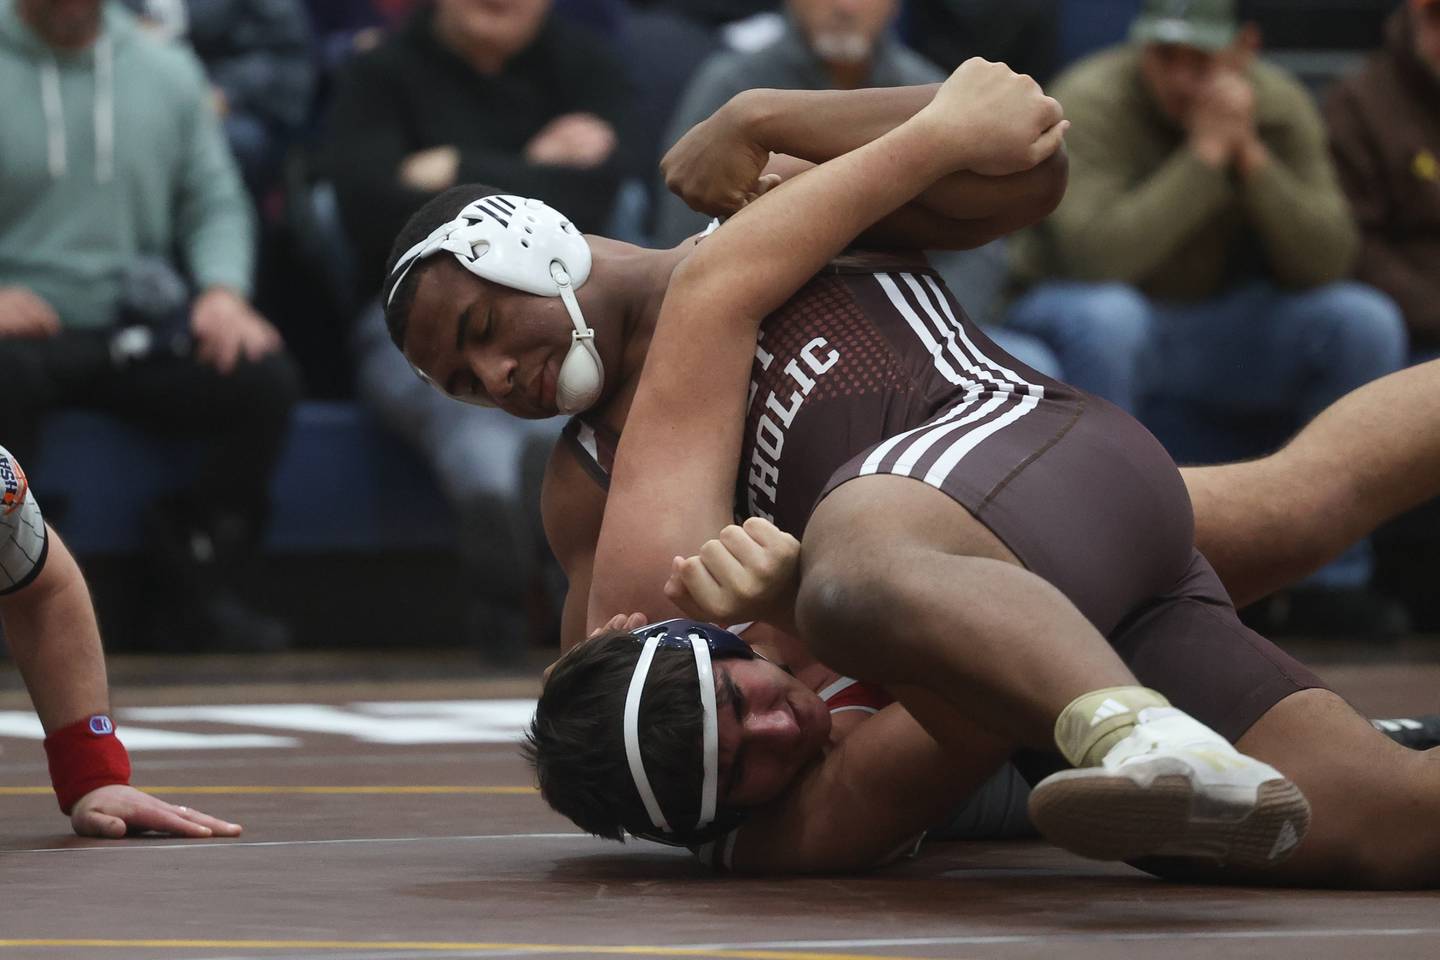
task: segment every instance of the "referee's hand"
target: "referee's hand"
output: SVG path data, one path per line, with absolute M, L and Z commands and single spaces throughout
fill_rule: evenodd
M 71 814 L 72 827 L 77 835 L 118 839 L 128 835 L 151 833 L 192 838 L 231 837 L 241 835 L 242 826 L 219 819 L 185 806 L 177 806 L 155 798 L 131 786 L 109 785 L 92 790 L 76 803 Z

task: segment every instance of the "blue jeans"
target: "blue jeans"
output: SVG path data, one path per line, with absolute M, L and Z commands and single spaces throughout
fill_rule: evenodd
M 1037 286 L 1011 306 L 1006 324 L 1043 341 L 1056 353 L 1070 383 L 1111 400 L 1135 415 L 1147 397 L 1185 401 L 1223 413 L 1292 415 L 1301 423 L 1352 389 L 1402 367 L 1405 363 L 1406 335 L 1399 311 L 1386 296 L 1367 286 L 1345 281 L 1302 292 L 1285 291 L 1266 283 L 1243 284 L 1211 300 L 1192 304 L 1156 303 L 1129 285 L 1056 282 Z
M 1397 306 L 1379 291 L 1358 283 L 1340 282 L 1305 291 L 1287 291 L 1260 281 L 1238 286 L 1208 301 L 1184 304 L 1155 302 L 1128 285 L 1058 282 L 1039 285 L 1011 306 L 1008 325 L 1040 338 L 1055 351 L 1070 383 L 1105 397 L 1146 420 L 1180 461 L 1232 459 L 1260 452 L 1256 445 L 1272 445 L 1347 392 L 1406 365 L 1407 335 Z M 1353 586 L 1368 581 L 1370 566 L 1363 547 L 1316 575 L 1312 584 Z M 1276 436 L 1245 435 L 1258 421 L 1279 432 Z M 1162 410 L 1164 426 L 1151 414 Z
M 1133 288 L 1122 284 L 1091 284 L 1057 282 L 1038 285 L 1014 303 L 1005 317 L 1005 327 L 1036 338 L 1053 350 L 1068 383 L 1110 400 L 1134 415 L 1139 409 L 1142 359 L 1154 325 L 1153 310 L 1148 299 Z

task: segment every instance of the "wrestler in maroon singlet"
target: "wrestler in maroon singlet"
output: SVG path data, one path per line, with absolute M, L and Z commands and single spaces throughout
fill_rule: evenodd
M 924 260 L 864 254 L 837 260 L 764 321 L 757 344 L 737 486 L 736 517 L 761 515 L 799 537 L 815 504 L 845 481 L 871 473 L 906 475 L 936 487 L 969 510 L 1007 545 L 1027 568 L 1057 586 L 1114 645 L 1144 685 L 1164 689 L 1174 704 L 1234 741 L 1269 708 L 1296 690 L 1325 686 L 1310 671 L 1240 623 L 1218 578 L 1193 546 L 1193 517 L 1183 482 L 1167 453 L 1141 425 L 1106 401 L 1035 372 L 999 349 L 968 317 Z M 565 428 L 564 440 L 599 483 L 606 482 L 617 439 L 613 432 L 577 417 Z

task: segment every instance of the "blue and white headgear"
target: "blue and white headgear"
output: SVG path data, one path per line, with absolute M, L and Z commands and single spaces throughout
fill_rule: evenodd
M 741 637 L 714 625 L 686 619 L 675 619 L 641 627 L 630 632 L 643 646 L 629 686 L 625 703 L 623 737 L 631 776 L 655 830 L 631 833 L 636 836 L 672 845 L 694 845 L 706 843 L 734 829 L 744 818 L 742 810 L 718 810 L 718 725 L 716 695 L 712 660 L 720 658 L 754 659 L 757 655 Z M 659 648 L 686 649 L 694 653 L 702 712 L 702 752 L 703 776 L 698 817 L 693 827 L 679 827 L 670 823 L 662 811 L 644 768 L 640 743 L 639 714 L 645 683 L 656 652 Z
M 584 411 L 598 400 L 604 381 L 603 363 L 594 343 L 594 331 L 587 327 L 574 293 L 588 279 L 592 261 L 589 245 L 572 223 L 559 212 L 539 200 L 499 194 L 480 197 L 463 208 L 456 218 L 438 227 L 399 258 L 392 271 L 393 280 L 386 307 L 414 264 L 441 251 L 448 251 L 470 273 L 503 286 L 540 296 L 560 297 L 573 324 L 572 345 L 560 368 L 556 385 L 556 403 L 560 413 L 571 415 Z

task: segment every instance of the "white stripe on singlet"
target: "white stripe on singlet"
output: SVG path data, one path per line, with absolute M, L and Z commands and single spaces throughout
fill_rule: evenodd
M 964 399 L 939 419 L 901 433 L 883 442 L 872 451 L 861 467 L 860 475 L 872 474 L 877 471 L 882 460 L 898 446 L 914 435 L 929 429 L 935 425 L 961 416 L 974 401 L 983 395 L 983 388 L 978 382 L 961 377 L 947 360 L 929 328 L 907 302 L 891 277 L 881 272 L 872 275 L 917 337 L 930 353 L 937 370 L 949 382 L 965 387 L 966 391 Z M 978 412 L 967 420 L 985 414 Z
M 962 324 L 955 316 L 950 307 L 948 299 L 933 276 L 922 276 L 929 295 L 929 300 L 921 299 L 932 320 L 954 332 L 948 335 L 953 339 L 956 334 L 964 344 L 969 356 L 973 356 L 984 369 L 978 371 L 981 377 L 1003 389 L 1012 390 L 1022 387 L 1034 390 L 1041 388 L 1031 384 L 1008 367 L 1003 366 L 981 351 L 969 337 Z M 918 298 L 922 298 L 922 289 L 916 278 L 908 274 L 903 276 Z M 937 306 L 944 315 L 943 322 L 933 309 Z M 993 372 L 998 378 L 990 376 L 989 372 Z
M 981 388 L 972 375 L 977 373 L 971 363 L 956 350 L 953 335 L 948 337 L 941 333 L 947 342 L 943 346 L 936 338 L 936 332 L 922 320 L 906 299 L 891 275 L 884 273 L 877 273 L 872 275 L 887 295 L 893 305 L 927 349 L 938 372 L 951 383 L 963 386 L 968 390 Z M 956 360 L 973 377 L 966 377 L 957 372 L 950 359 Z M 902 279 L 910 275 L 900 274 Z
M 923 320 L 890 276 L 876 273 L 875 277 L 897 310 L 934 357 L 936 368 L 948 381 L 967 387 L 966 396 L 945 414 L 921 426 L 897 435 L 876 448 L 861 467 L 861 475 L 878 472 L 882 461 L 904 443 L 905 447 L 887 473 L 908 476 L 921 458 L 943 440 L 949 445 L 920 480 L 939 488 L 962 459 L 982 441 L 1032 411 L 1044 395 L 1042 386 L 1030 383 L 1008 368 L 994 361 L 976 346 L 955 316 L 939 286 L 927 275 L 924 288 L 911 273 L 900 275 L 927 318 Z M 1012 400 L 1019 401 L 1000 416 L 970 430 L 963 429 L 989 416 Z M 979 408 L 966 413 L 985 388 L 978 381 L 984 380 L 994 392 Z M 945 354 L 959 363 L 970 377 L 958 377 L 937 340 L 937 335 L 945 341 Z

